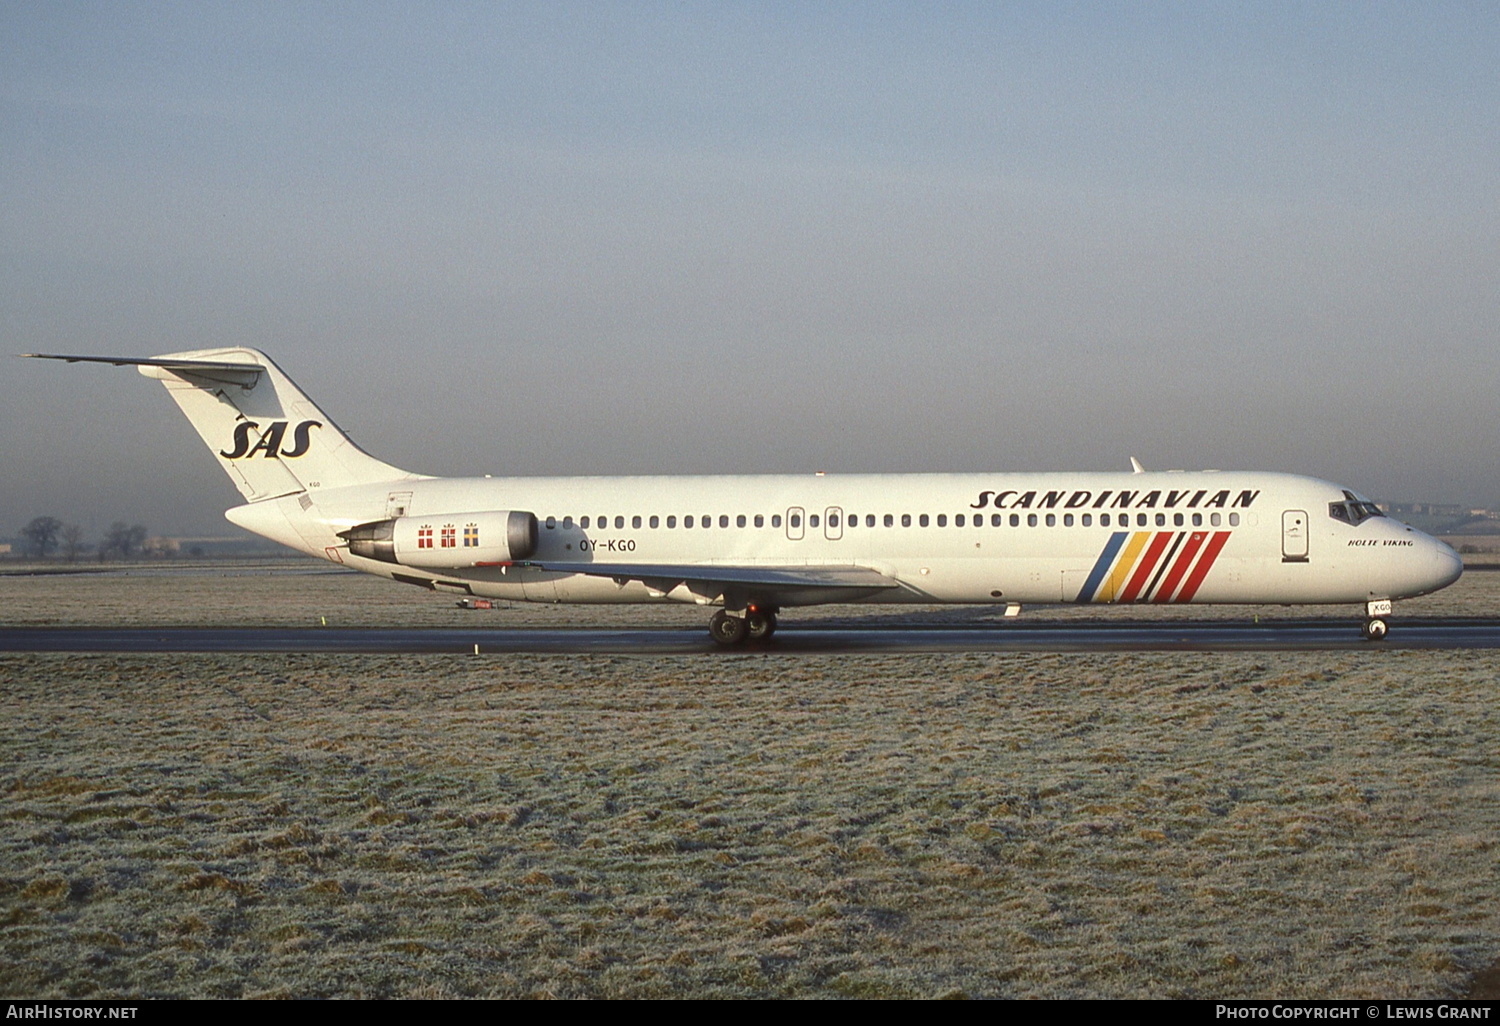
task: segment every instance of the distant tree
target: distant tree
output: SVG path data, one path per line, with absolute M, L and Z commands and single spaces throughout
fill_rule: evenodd
M 121 521 L 115 521 L 105 533 L 98 546 L 98 558 L 101 562 L 113 557 L 118 557 L 121 546 L 125 544 L 128 537 L 128 525 Z
M 60 531 L 62 553 L 69 562 L 73 562 L 86 547 L 83 543 L 83 530 L 78 524 L 67 524 Z
M 99 557 L 101 561 L 112 556 L 123 559 L 127 558 L 141 546 L 147 536 L 147 529 L 142 525 L 127 526 L 122 520 L 113 523 L 99 547 Z
M 45 558 L 49 549 L 55 546 L 58 533 L 63 527 L 62 522 L 54 517 L 44 516 L 35 518 L 20 532 L 30 542 L 37 556 Z

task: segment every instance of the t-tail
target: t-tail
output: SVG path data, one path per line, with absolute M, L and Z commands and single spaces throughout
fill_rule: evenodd
M 173 353 L 147 358 L 28 354 L 33 357 L 137 367 L 141 374 L 161 381 L 248 503 L 306 491 L 419 478 L 374 458 L 357 447 L 266 355 L 254 349 L 235 347 Z

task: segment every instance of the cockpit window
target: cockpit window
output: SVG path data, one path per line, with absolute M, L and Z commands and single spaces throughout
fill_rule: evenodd
M 1351 492 L 1344 490 L 1344 501 L 1329 503 L 1329 514 L 1331 518 L 1356 526 L 1366 520 L 1385 516 L 1374 503 L 1357 499 Z

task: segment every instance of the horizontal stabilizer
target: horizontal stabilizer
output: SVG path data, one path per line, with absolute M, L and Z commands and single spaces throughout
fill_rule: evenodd
M 131 366 L 160 368 L 182 376 L 190 376 L 221 384 L 232 384 L 247 388 L 254 387 L 265 368 L 258 363 L 188 359 L 115 357 L 33 353 L 20 355 L 27 358 L 54 359 L 72 363 L 81 362 L 105 363 L 114 366 Z

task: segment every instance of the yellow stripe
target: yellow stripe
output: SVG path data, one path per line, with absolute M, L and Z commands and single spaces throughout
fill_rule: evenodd
M 1096 597 L 1100 601 L 1113 601 L 1116 595 L 1122 590 L 1133 567 L 1153 532 L 1147 531 L 1134 533 L 1116 562 L 1114 569 Z

